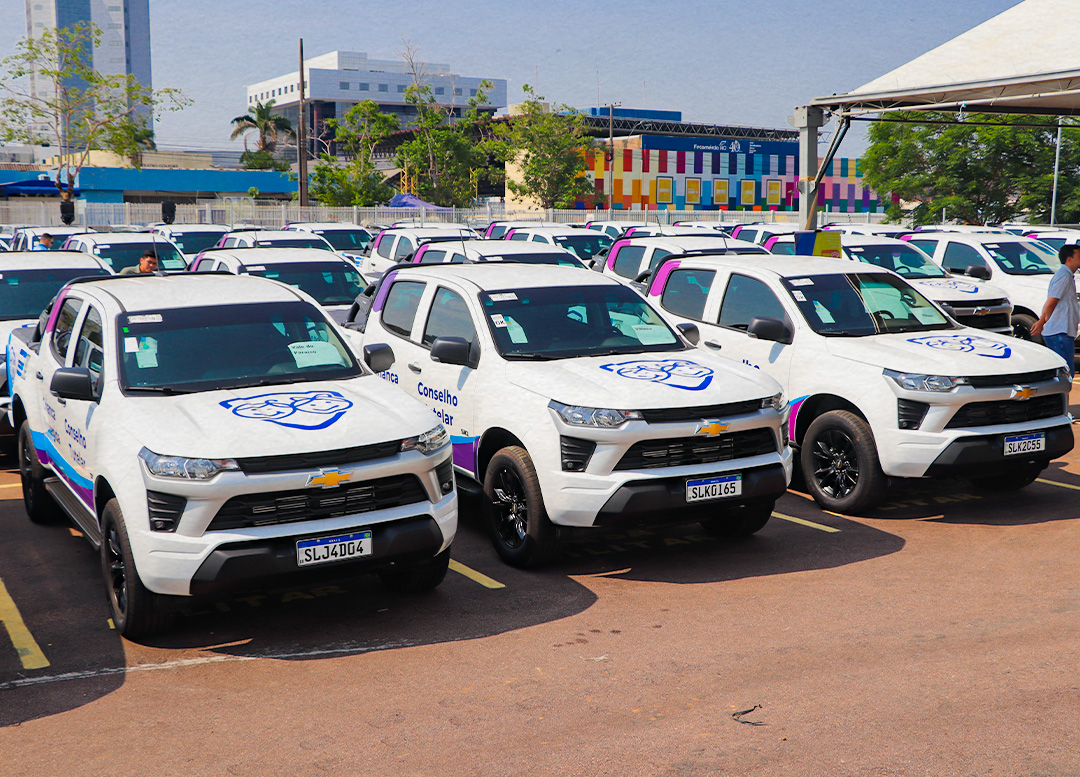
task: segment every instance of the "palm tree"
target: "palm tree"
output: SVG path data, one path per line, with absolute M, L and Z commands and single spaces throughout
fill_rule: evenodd
M 229 139 L 235 139 L 240 136 L 244 135 L 245 149 L 247 151 L 247 133 L 254 131 L 258 133 L 258 142 L 255 151 L 264 151 L 272 155 L 276 147 L 279 135 L 289 138 L 295 138 L 295 134 L 290 121 L 283 116 L 272 111 L 276 101 L 272 99 L 265 103 L 257 101 L 254 105 L 249 106 L 247 113 L 231 119 L 232 131 Z

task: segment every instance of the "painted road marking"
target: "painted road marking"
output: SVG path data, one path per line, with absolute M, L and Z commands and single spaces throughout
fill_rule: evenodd
M 498 589 L 505 588 L 505 585 L 452 559 L 449 561 L 449 569 L 458 573 L 489 589 Z
M 840 529 L 827 526 L 803 519 L 774 512 L 771 515 L 785 520 L 795 523 L 816 529 L 830 533 L 839 533 Z
M 20 658 L 23 668 L 28 669 L 41 669 L 51 665 L 27 628 L 15 603 L 10 597 L 2 580 L 0 580 L 0 618 L 16 651 Z
M 1052 485 L 1069 489 L 1076 490 L 1080 490 L 1080 486 L 1060 482 L 1041 478 L 1037 478 L 1036 482 Z

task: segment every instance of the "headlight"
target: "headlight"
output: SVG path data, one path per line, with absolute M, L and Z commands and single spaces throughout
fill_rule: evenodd
M 549 407 L 557 412 L 564 422 L 570 425 L 612 428 L 618 427 L 631 420 L 642 420 L 643 416 L 640 411 L 628 411 L 609 409 L 603 409 L 575 406 L 567 406 L 553 400 L 549 403 Z
M 773 409 L 782 414 L 787 410 L 788 406 L 787 402 L 782 391 L 772 396 L 761 400 L 762 409 Z
M 887 369 L 882 372 L 902 388 L 915 391 L 942 392 L 949 392 L 961 385 L 970 385 L 969 380 L 964 377 L 957 377 L 903 373 Z
M 234 459 L 220 459 L 190 458 L 175 456 L 166 456 L 155 454 L 144 447 L 138 454 L 151 474 L 161 477 L 201 480 L 207 480 L 212 478 L 222 471 L 239 470 L 239 466 Z
M 1069 369 L 1066 367 L 1058 367 L 1056 373 L 1056 379 L 1066 380 L 1071 382 L 1071 375 Z
M 434 452 L 446 446 L 450 441 L 450 437 L 443 425 L 439 425 L 421 435 L 415 436 L 402 440 L 400 448 L 402 452 L 413 450 L 417 450 L 425 454 Z

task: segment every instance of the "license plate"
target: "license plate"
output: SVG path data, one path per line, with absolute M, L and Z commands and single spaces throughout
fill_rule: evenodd
M 1042 451 L 1046 449 L 1046 437 L 1045 433 L 1036 433 L 1027 435 L 1006 437 L 1004 443 L 1004 455 L 1016 455 Z
M 372 554 L 372 531 L 363 531 L 353 534 L 296 541 L 297 566 L 303 566 L 343 560 L 368 556 Z
M 720 477 L 696 480 L 690 480 L 686 482 L 686 502 L 694 502 L 738 496 L 742 494 L 742 475 L 729 475 Z

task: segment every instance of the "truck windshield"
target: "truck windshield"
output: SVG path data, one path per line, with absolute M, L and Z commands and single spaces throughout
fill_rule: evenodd
M 215 246 L 226 233 L 225 229 L 216 231 L 195 231 L 171 232 L 170 238 L 180 250 L 189 255 L 193 255 Z
M 99 244 L 94 246 L 94 253 L 106 262 L 116 274 L 125 269 L 139 264 L 139 259 L 146 250 L 154 250 L 158 258 L 158 268 L 164 270 L 186 270 L 186 262 L 180 253 L 172 244 L 161 241 L 146 240 L 145 242 L 129 242 L 114 244 Z
M 7 321 L 36 319 L 48 303 L 67 282 L 79 277 L 109 275 L 103 268 L 64 268 L 62 269 L 4 270 L 0 275 L 0 320 Z
M 315 234 L 308 237 L 284 238 L 276 238 L 258 239 L 254 242 L 256 247 L 276 247 L 299 248 L 313 248 L 331 251 L 332 249 L 325 240 Z
M 881 244 L 877 245 L 849 246 L 844 249 L 850 258 L 893 271 L 905 278 L 926 279 L 947 277 L 948 273 L 929 260 L 927 256 L 916 248 L 908 245 Z
M 568 266 L 583 268 L 585 265 L 573 255 L 567 253 L 551 251 L 552 252 L 520 253 L 508 253 L 504 255 L 492 255 L 483 257 L 482 261 L 490 262 L 495 261 L 503 261 L 515 263 L 536 264 Z
M 553 359 L 662 351 L 682 351 L 685 347 L 679 337 L 640 296 L 626 286 L 550 287 L 502 290 L 481 293 L 480 298 L 484 314 L 499 352 L 507 359 Z
M 165 393 L 183 393 L 219 389 L 353 378 L 365 373 L 320 310 L 305 302 L 257 303 L 128 312 L 118 319 L 118 344 L 121 387 L 126 391 L 153 391 Z
M 1016 242 L 984 243 L 983 248 L 988 251 L 1005 273 L 1011 275 L 1051 275 L 1061 266 L 1055 252 L 1034 242 L 1024 241 Z
M 244 267 L 247 273 L 280 281 L 298 288 L 313 297 L 323 306 L 351 304 L 363 288 L 359 274 L 352 265 L 344 261 L 278 263 L 262 265 L 252 265 Z
M 929 301 L 904 281 L 890 274 L 882 273 L 853 273 L 820 275 L 782 279 L 807 323 L 814 331 L 826 336 L 862 336 L 891 333 L 951 329 L 955 326 Z
M 576 235 L 558 236 L 554 238 L 557 245 L 576 254 L 581 259 L 589 259 L 613 243 L 613 239 L 603 234 L 594 234 L 590 232 Z
M 367 231 L 362 229 L 354 230 L 335 229 L 318 231 L 316 233 L 326 240 L 336 251 L 363 251 L 372 243 L 373 236 Z

